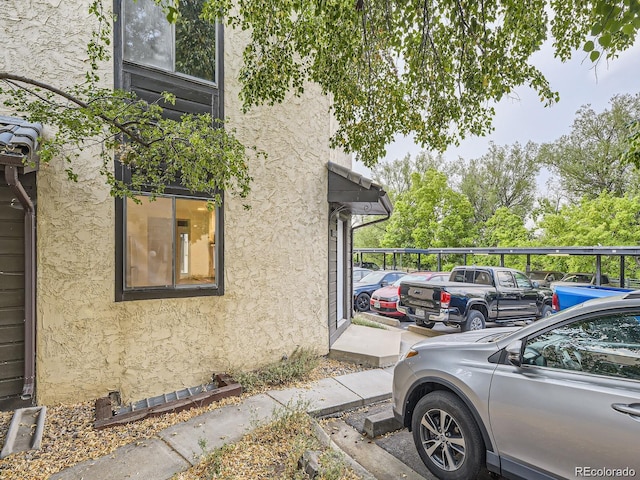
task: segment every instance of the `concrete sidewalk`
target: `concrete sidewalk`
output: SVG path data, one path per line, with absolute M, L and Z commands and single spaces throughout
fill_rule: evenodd
M 380 368 L 375 368 L 351 374 L 316 381 L 303 388 L 273 390 L 247 398 L 241 404 L 222 407 L 161 431 L 156 437 L 119 448 L 107 456 L 83 462 L 53 475 L 49 480 L 112 480 L 136 478 L 147 480 L 160 480 L 167 479 L 199 462 L 203 456 L 226 444 L 237 442 L 246 433 L 260 424 L 268 423 L 273 417 L 274 411 L 286 407 L 303 407 L 314 417 L 321 417 L 383 401 L 391 397 L 393 367 L 401 354 L 413 344 L 425 337 L 416 333 L 392 327 L 385 330 L 351 324 L 331 349 L 330 357 Z M 364 468 L 358 472 L 363 478 L 374 479 Z
M 224 445 L 236 442 L 251 429 L 270 420 L 275 409 L 287 406 L 308 405 L 307 411 L 314 416 L 322 416 L 366 405 L 391 398 L 392 367 L 383 369 L 373 369 L 314 382 L 307 388 L 298 388 L 271 391 L 250 397 L 238 405 L 225 406 L 163 430 L 157 437 L 125 446 L 104 457 L 83 462 L 51 476 L 50 480 L 113 480 L 135 478 L 153 480 L 169 479 L 174 475 L 198 463 L 202 456 Z

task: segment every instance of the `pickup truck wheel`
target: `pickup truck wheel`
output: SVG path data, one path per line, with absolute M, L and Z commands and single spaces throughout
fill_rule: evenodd
M 370 295 L 366 293 L 360 293 L 356 298 L 355 304 L 355 308 L 357 311 L 364 312 L 369 310 L 370 308 Z
M 485 320 L 484 316 L 480 311 L 476 310 L 470 311 L 466 322 L 461 325 L 461 331 L 467 331 L 480 330 L 485 328 Z
M 545 318 L 551 316 L 553 312 L 552 307 L 549 305 L 544 305 L 542 308 L 540 318 Z
M 450 392 L 440 391 L 434 391 L 423 397 L 417 404 L 412 416 L 412 429 L 414 442 L 420 456 L 425 465 L 437 478 L 445 480 L 464 480 L 477 478 L 485 462 L 485 448 L 479 428 L 472 415 L 463 402 L 455 395 Z
M 433 328 L 435 326 L 435 322 L 424 322 L 422 325 L 423 327 L 428 328 Z

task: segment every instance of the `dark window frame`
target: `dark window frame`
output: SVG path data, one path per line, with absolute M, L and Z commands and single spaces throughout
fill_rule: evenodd
M 136 86 L 142 85 L 142 90 L 148 84 L 151 92 L 157 85 L 172 86 L 166 90 L 185 95 L 182 102 L 177 102 L 175 107 L 168 105 L 168 116 L 176 117 L 183 113 L 210 113 L 213 119 L 224 119 L 223 83 L 224 73 L 224 33 L 222 24 L 218 24 L 216 31 L 216 83 L 200 79 L 188 75 L 125 62 L 123 58 L 123 40 L 121 18 L 121 0 L 114 0 L 113 9 L 116 19 L 114 26 L 114 85 L 115 89 L 132 90 L 139 94 Z M 217 277 L 215 286 L 205 285 L 154 288 L 124 289 L 125 273 L 125 201 L 120 198 L 115 198 L 115 301 L 125 301 L 170 298 L 185 298 L 205 296 L 220 296 L 224 294 L 224 192 L 220 192 L 221 203 L 216 209 L 216 245 L 215 256 Z M 167 185 L 164 196 L 171 197 L 212 198 L 208 195 L 198 192 L 191 192 L 176 185 Z M 128 178 L 127 169 L 115 159 L 114 164 L 116 178 L 125 182 Z M 134 87 L 131 79 L 135 77 L 137 83 Z

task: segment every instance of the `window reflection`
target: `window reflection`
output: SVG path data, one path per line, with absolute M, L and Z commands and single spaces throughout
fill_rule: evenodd
M 525 347 L 523 363 L 533 365 L 570 370 L 576 370 L 589 373 L 640 380 L 640 317 L 635 315 L 622 314 L 597 318 L 575 323 L 555 329 L 529 340 Z
M 163 197 L 150 202 L 147 197 L 140 196 L 141 203 L 137 203 L 130 199 L 126 200 L 126 244 L 125 267 L 125 288 L 164 287 L 170 288 L 179 285 L 215 284 L 215 212 L 208 210 L 206 201 L 202 200 Z
M 125 0 L 123 7 L 123 54 L 126 61 L 174 72 L 178 72 L 206 80 L 215 82 L 216 40 L 216 25 L 200 18 L 200 13 L 205 0 L 181 0 L 179 5 L 180 17 L 174 25 L 168 22 L 161 8 L 152 0 Z

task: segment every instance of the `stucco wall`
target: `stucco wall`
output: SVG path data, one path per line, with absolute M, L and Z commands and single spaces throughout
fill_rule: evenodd
M 327 142 L 333 126 L 328 113 L 329 102 L 312 85 L 301 99 L 289 98 L 280 106 L 256 109 L 245 115 L 240 114 L 236 77 L 244 39 L 234 31 L 225 32 L 225 112 L 241 139 L 268 152 L 268 159 L 251 161 L 250 168 L 254 181 L 249 201 L 252 210 L 243 210 L 244 200 L 225 198 L 225 296 L 115 303 L 114 202 L 99 172 L 97 156 L 84 152 L 74 166 L 80 182 L 68 182 L 61 159 L 41 169 L 38 175 L 37 398 L 40 404 L 91 400 L 116 390 L 128 401 L 208 381 L 212 373 L 235 368 L 251 369 L 275 360 L 299 347 L 316 348 L 321 355 L 328 352 L 328 218 L 326 161 L 331 160 L 350 166 L 350 158 L 330 150 Z M 17 49 L 0 49 L 0 67 L 57 85 L 65 85 L 84 73 L 84 49 L 93 20 L 86 12 L 88 2 L 9 0 L 11 16 L 0 19 L 0 31 Z M 105 65 L 104 85 L 113 85 L 110 65 Z

